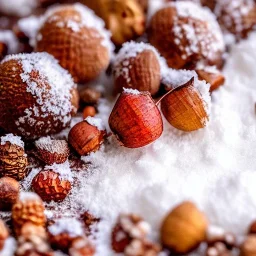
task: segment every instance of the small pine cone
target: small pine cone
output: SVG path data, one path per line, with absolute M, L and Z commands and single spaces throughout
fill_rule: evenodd
M 49 165 L 51 165 L 55 163 L 60 164 L 65 162 L 68 158 L 69 154 L 69 150 L 68 143 L 64 140 L 53 140 L 52 141 L 50 137 L 43 137 L 35 142 L 35 145 L 37 149 L 38 157 L 44 162 Z
M 22 180 L 26 175 L 28 171 L 27 169 L 28 161 L 27 156 L 24 151 L 24 145 L 22 141 L 21 142 L 20 137 L 12 135 L 13 134 L 9 134 L 0 138 L 0 177 L 6 176 L 11 177 L 17 180 Z
M 15 233 L 18 235 L 20 232 L 20 230 L 25 223 L 28 222 L 38 226 L 45 226 L 46 220 L 46 216 L 45 218 L 44 211 L 45 209 L 42 201 L 39 197 L 39 196 L 34 193 L 30 192 L 22 192 L 19 199 L 12 209 L 12 219 L 14 227 Z
M 69 255 L 72 256 L 93 256 L 95 253 L 95 249 L 94 247 L 86 237 L 79 237 L 75 239 L 74 239 L 71 244 L 69 251 Z
M 125 249 L 124 255 L 127 256 L 158 256 L 161 250 L 161 246 L 150 242 L 137 239 L 135 239 L 131 241 L 131 242 Z
M 32 184 L 33 190 L 41 197 L 43 201 L 49 202 L 52 200 L 57 202 L 58 201 L 63 201 L 71 190 L 71 185 L 70 181 L 64 178 L 62 178 L 60 174 L 55 172 L 51 170 L 46 170 L 41 172 L 33 179 Z
M 0 251 L 1 251 L 4 245 L 6 239 L 8 238 L 9 234 L 7 227 L 6 227 L 4 222 L 0 219 Z
M 148 233 L 150 228 L 148 224 L 143 219 L 138 216 L 133 214 L 127 215 L 121 214 L 123 215 L 120 215 L 117 223 L 114 228 L 112 232 L 112 247 L 114 251 L 120 253 L 124 252 L 125 248 L 130 244 L 133 239 L 144 239 Z
M 29 223 L 24 224 L 21 229 L 20 235 L 17 240 L 18 242 L 17 250 L 16 251 L 15 256 L 52 256 L 54 255 L 52 250 L 51 250 L 50 246 L 47 242 L 47 233 L 44 227 L 35 225 L 31 223 L 27 222 Z

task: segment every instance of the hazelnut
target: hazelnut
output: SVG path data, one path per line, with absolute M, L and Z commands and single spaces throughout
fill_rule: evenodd
M 70 152 L 69 149 L 67 141 L 63 140 L 53 140 L 49 137 L 43 137 L 41 138 L 35 142 L 35 145 L 37 149 L 37 154 L 40 159 L 44 162 L 49 165 L 51 165 L 55 163 L 60 164 L 65 163 L 68 158 Z
M 150 21 L 148 33 L 149 37 L 149 42 L 158 49 L 161 55 L 164 56 L 167 61 L 168 66 L 177 69 L 194 69 L 198 63 L 204 63 L 204 65 L 211 65 L 221 67 L 223 62 L 222 57 L 225 47 L 221 30 L 214 15 L 208 9 L 201 6 L 190 1 L 180 1 L 176 2 L 172 2 L 167 6 L 156 12 Z
M 19 184 L 15 179 L 8 177 L 2 177 L 4 178 L 0 178 L 0 209 L 1 211 L 5 210 L 6 211 L 10 211 L 12 207 L 13 204 L 16 203 L 17 200 L 19 196 Z
M 69 249 L 69 255 L 72 256 L 92 256 L 95 254 L 95 250 L 94 246 L 90 243 L 89 239 L 85 237 L 77 237 L 79 238 L 75 238 L 72 242 Z
M 249 235 L 246 239 L 244 243 L 242 245 L 240 249 L 240 256 L 255 256 L 256 254 L 256 235 Z
M 76 86 L 68 72 L 59 66 L 56 59 L 46 53 L 33 53 L 29 54 L 20 54 L 7 56 L 0 64 L 0 126 L 6 130 L 26 138 L 32 139 L 59 132 L 69 125 L 71 118 L 71 113 L 76 110 L 71 101 L 72 96 L 70 91 L 76 90 Z
M 91 154 L 89 153 L 95 152 L 99 149 L 101 144 L 103 143 L 106 136 L 106 132 L 104 127 L 103 127 L 100 119 L 95 118 L 91 117 L 87 117 L 84 121 L 80 122 L 73 127 L 70 131 L 68 136 L 68 140 L 70 144 L 80 156 Z
M 142 43 L 129 42 L 124 44 L 122 48 L 119 52 L 116 58 L 113 71 L 115 80 L 115 93 L 122 93 L 123 88 L 127 88 L 136 89 L 140 91 L 150 91 L 151 95 L 155 95 L 159 91 L 160 85 L 161 74 L 160 65 L 160 57 L 155 48 L 149 45 Z
M 12 212 L 12 219 L 14 227 L 14 230 L 17 235 L 20 234 L 21 229 L 23 225 L 27 222 L 29 222 L 35 225 L 40 226 L 45 226 L 46 220 L 46 216 L 45 218 L 44 211 L 45 209 L 42 201 L 39 196 L 38 197 L 35 193 L 29 192 L 21 192 L 20 195 L 19 200 L 13 205 Z
M 6 135 L 1 137 L 0 140 L 0 177 L 6 176 L 11 177 L 18 180 L 22 180 L 27 174 L 28 170 L 27 168 L 28 162 L 27 156 L 25 153 L 24 148 L 24 144 L 20 137 L 16 136 L 12 134 L 8 134 Z
M 0 219 L 0 253 L 1 251 L 4 246 L 5 240 L 8 238 L 9 234 L 8 230 L 4 222 Z
M 160 112 L 154 102 L 149 92 L 140 92 L 136 90 L 130 89 L 124 89 L 124 90 L 119 97 L 110 115 L 109 120 L 109 125 L 112 131 L 123 146 L 130 148 L 137 148 L 145 146 L 153 142 L 161 136 L 163 129 L 163 124 Z
M 96 111 L 95 107 L 91 106 L 88 106 L 84 108 L 83 111 L 83 118 L 86 119 L 88 117 L 94 117 L 96 115 Z
M 79 92 L 80 98 L 83 102 L 84 103 L 88 105 L 93 105 L 97 104 L 101 96 L 101 93 L 98 91 L 94 89 L 90 88 L 87 88 L 89 87 L 83 89 Z
M 76 82 L 86 82 L 94 79 L 103 71 L 108 67 L 110 60 L 111 45 L 108 32 L 104 28 L 104 23 L 88 8 L 78 3 L 71 5 L 62 5 L 55 7 L 49 9 L 44 16 L 44 21 L 38 35 L 40 35 L 37 41 L 36 50 L 41 52 L 46 51 L 58 59 L 61 66 L 69 71 Z
M 115 1 L 97 0 L 92 1 L 90 0 L 81 1 L 87 5 L 96 12 L 96 14 L 103 18 L 106 24 L 106 27 L 111 31 L 112 35 L 112 41 L 117 45 L 121 46 L 124 42 L 129 41 L 136 38 L 140 36 L 144 33 L 145 27 L 145 16 L 143 12 L 142 6 L 138 2 L 138 0 L 113 0 Z
M 185 254 L 190 252 L 199 246 L 199 244 L 205 240 L 206 236 L 207 224 L 208 226 L 207 220 L 204 214 L 198 210 L 198 208 L 191 202 L 184 202 L 176 207 L 167 215 L 162 224 L 161 229 L 161 239 L 164 246 L 170 249 L 173 253 Z

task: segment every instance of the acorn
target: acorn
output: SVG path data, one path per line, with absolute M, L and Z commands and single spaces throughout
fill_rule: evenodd
M 7 134 L 7 135 L 0 137 L 0 177 L 2 177 L 7 176 L 15 179 L 20 180 L 24 179 L 27 174 L 28 170 L 27 168 L 28 164 L 28 160 L 24 150 L 24 144 L 20 137 L 12 134 Z
M 209 119 L 208 105 L 203 97 L 200 93 L 198 89 L 194 85 L 194 77 L 189 82 L 184 85 L 180 86 L 173 90 L 168 94 L 161 100 L 161 109 L 163 114 L 169 123 L 177 129 L 187 132 L 194 131 L 205 127 Z
M 206 218 L 204 214 L 191 202 L 183 202 L 183 203 L 174 208 L 165 218 L 162 224 L 161 229 L 161 240 L 164 246 L 171 250 L 172 252 L 180 254 L 186 254 L 197 248 L 201 242 L 203 242 L 206 238 L 206 234 L 208 223 Z
M 14 203 L 16 203 L 16 202 L 19 197 L 19 184 L 15 179 L 8 177 L 2 177 L 4 178 L 0 178 L 0 211 L 9 211 L 11 210 Z
M 46 53 L 33 53 L 29 54 L 20 54 L 7 56 L 0 64 L 0 126 L 8 131 L 29 139 L 33 139 L 55 133 L 59 132 L 69 125 L 71 118 L 71 113 L 77 110 L 72 104 L 72 90 L 76 90 L 76 86 L 68 72 L 59 66 L 56 59 Z
M 56 202 L 64 200 L 71 190 L 71 184 L 72 178 L 71 173 L 69 168 L 67 171 L 67 166 L 65 165 L 58 165 L 54 164 L 56 165 L 44 167 L 46 168 L 45 169 L 35 176 L 32 182 L 32 187 L 35 192 L 41 197 L 43 201 L 48 202 L 52 201 L 52 200 Z M 67 173 L 70 172 L 70 174 Z
M 167 61 L 169 67 L 177 69 L 194 69 L 199 64 L 221 67 L 223 62 L 222 57 L 225 47 L 222 32 L 215 17 L 210 10 L 190 1 L 179 1 L 169 3 L 169 4 L 155 13 L 152 18 L 149 25 L 148 34 L 150 43 L 157 48 L 160 53 Z
M 3 248 L 4 246 L 4 244 L 6 240 L 9 236 L 9 232 L 4 222 L 0 219 L 0 253 Z
M 49 137 L 43 137 L 41 138 L 35 142 L 35 145 L 37 149 L 37 154 L 40 159 L 47 164 L 50 165 L 55 164 L 53 163 L 61 164 L 67 161 L 70 152 L 69 149 L 68 144 L 66 140 L 53 140 Z
M 128 89 L 124 89 L 124 90 L 119 97 L 110 115 L 109 120 L 109 125 L 112 131 L 117 138 L 123 146 L 130 148 L 137 148 L 145 146 L 153 142 L 160 137 L 163 131 L 163 124 L 160 112 L 158 109 L 149 92 L 139 92 L 138 90 Z
M 127 88 L 136 89 L 140 91 L 150 91 L 151 95 L 155 95 L 159 90 L 160 86 L 161 72 L 160 61 L 160 57 L 158 53 L 155 48 L 145 43 L 140 43 L 130 42 L 124 44 L 122 48 L 117 55 L 114 63 L 113 72 L 115 80 L 115 94 L 123 92 L 123 88 Z
M 36 51 L 47 52 L 59 60 L 60 65 L 69 71 L 76 82 L 83 83 L 95 79 L 103 71 L 108 67 L 110 60 L 110 55 L 112 50 L 112 46 L 110 41 L 109 34 L 104 27 L 104 22 L 99 18 L 88 8 L 78 3 L 71 5 L 62 5 L 51 8 L 46 12 L 43 18 L 43 24 L 38 33 L 36 45 Z
M 68 137 L 68 141 L 78 154 L 82 156 L 87 155 L 98 150 L 103 142 L 107 134 L 105 128 L 102 124 L 101 120 L 97 118 L 91 117 L 87 117 L 84 121 L 77 123 L 70 131 Z

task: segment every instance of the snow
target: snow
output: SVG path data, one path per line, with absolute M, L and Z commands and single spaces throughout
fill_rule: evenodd
M 88 117 L 84 120 L 91 125 L 97 127 L 98 130 L 104 131 L 106 129 L 104 125 L 103 124 L 102 120 L 100 118 L 92 117 L 88 116 L 90 117 Z
M 39 149 L 52 153 L 64 154 L 66 153 L 68 149 L 68 145 L 66 141 L 64 140 L 52 140 L 50 136 L 46 136 L 48 137 L 42 137 L 35 142 L 36 147 Z
M 5 142 L 10 142 L 10 143 L 18 146 L 22 148 L 24 148 L 24 143 L 21 138 L 21 137 L 13 135 L 14 134 L 7 134 L 7 135 L 0 137 L 0 145 L 3 145 L 7 143 Z
M 123 88 L 123 92 L 127 94 L 140 95 L 141 94 L 140 91 L 139 91 L 135 89 L 127 88 Z
M 34 200 L 38 200 L 41 201 L 41 199 L 36 193 L 32 192 L 20 192 L 19 200 L 23 202 Z
M 14 54 L 18 52 L 19 48 L 19 43 L 17 38 L 14 33 L 10 30 L 0 30 L 0 42 L 2 42 L 7 45 L 8 51 L 7 53 L 10 54 Z

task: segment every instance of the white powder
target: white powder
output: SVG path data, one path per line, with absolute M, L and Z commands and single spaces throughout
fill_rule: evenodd
M 18 52 L 19 48 L 19 43 L 17 38 L 13 32 L 9 30 L 0 30 L 0 42 L 2 42 L 7 45 L 8 50 L 8 54 L 14 54 Z
M 123 92 L 127 94 L 139 95 L 142 93 L 136 89 L 127 88 L 123 88 Z
M 102 131 L 106 129 L 101 119 L 100 118 L 92 117 L 88 116 L 90 117 L 88 117 L 84 120 L 86 121 L 91 125 L 97 127 L 97 129 Z
M 34 143 L 38 149 L 44 150 L 48 152 L 53 153 L 63 154 L 67 153 L 68 149 L 68 145 L 66 141 L 64 140 L 52 140 L 50 136 L 46 136 L 48 137 L 42 137 Z
M 21 138 L 21 137 L 13 135 L 14 134 L 7 134 L 7 135 L 0 137 L 0 145 L 3 145 L 7 143 L 5 142 L 10 142 L 10 143 L 18 146 L 22 148 L 24 148 L 24 143 Z

